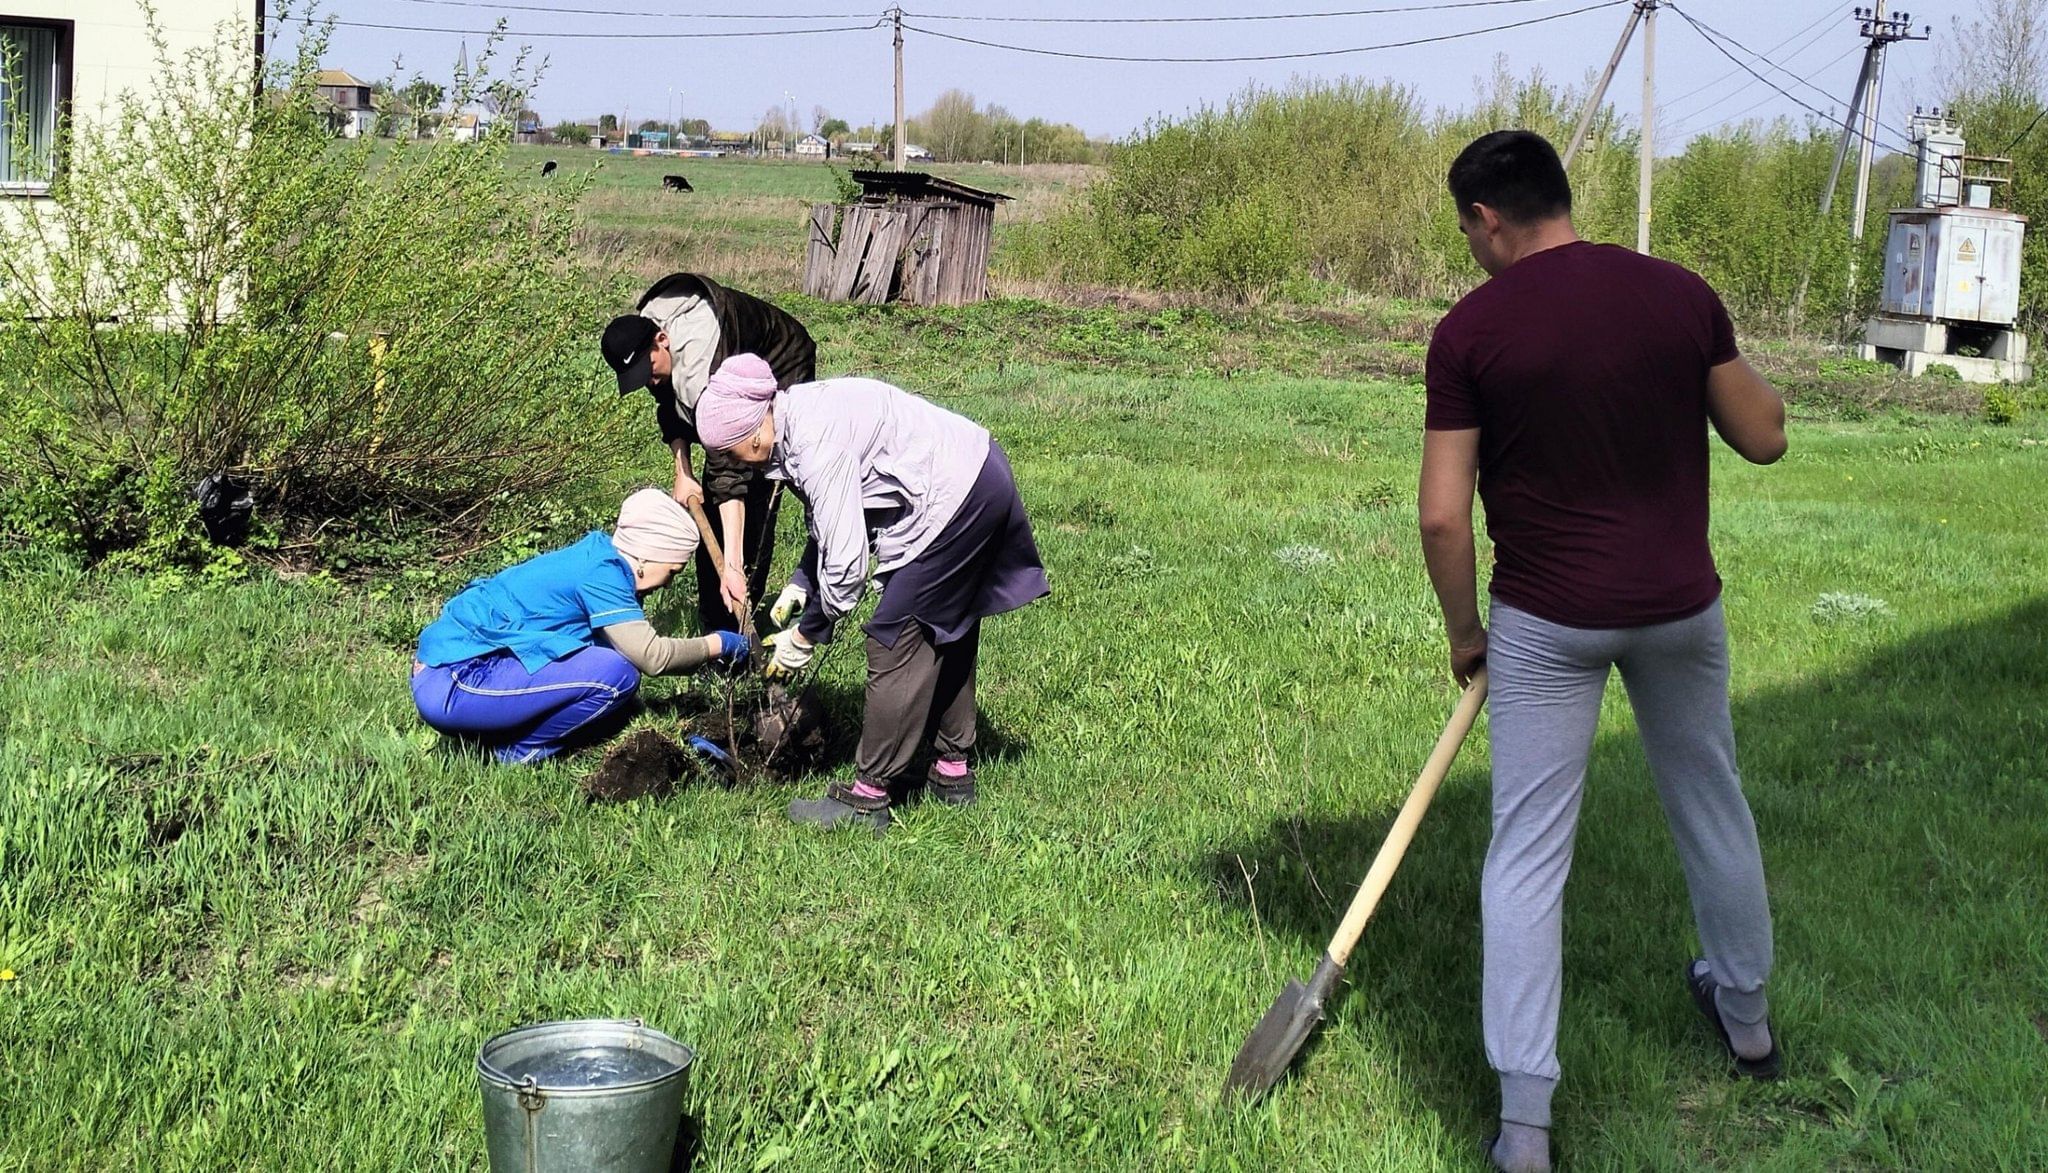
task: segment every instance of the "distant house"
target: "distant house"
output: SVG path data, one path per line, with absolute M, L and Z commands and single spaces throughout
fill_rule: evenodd
M 934 157 L 933 153 L 927 148 L 914 144 L 906 144 L 904 151 L 905 161 L 932 161 Z
M 794 148 L 794 153 L 800 157 L 819 159 L 829 157 L 831 150 L 829 142 L 820 135 L 810 134 L 801 139 Z
M 468 110 L 451 115 L 443 122 L 441 133 L 452 141 L 461 142 L 476 142 L 488 135 L 492 122 L 490 115 L 480 111 Z
M 850 140 L 842 143 L 841 150 L 843 154 L 852 155 L 874 155 L 878 153 L 879 144 L 874 141 L 854 141 Z
M 63 166 L 61 124 L 66 115 L 87 123 L 116 114 L 115 103 L 125 91 L 147 96 L 159 88 L 155 54 L 142 6 L 135 0 L 0 0 L 0 58 L 18 62 L 19 84 L 0 88 L 0 141 L 0 209 L 6 209 L 10 197 L 45 197 L 52 170 Z M 215 25 L 236 20 L 265 25 L 264 0 L 160 0 L 156 9 L 170 61 L 213 44 Z M 261 37 L 253 39 L 252 67 L 260 57 Z
M 314 77 L 317 95 L 325 105 L 330 124 L 341 138 L 356 138 L 372 136 L 375 131 L 376 115 L 372 101 L 372 85 L 343 70 L 319 70 Z

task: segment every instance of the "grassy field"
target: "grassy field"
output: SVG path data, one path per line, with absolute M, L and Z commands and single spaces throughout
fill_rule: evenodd
M 997 304 L 939 312 L 796 303 L 819 335 L 823 368 L 885 373 L 987 423 L 1012 453 L 1056 587 L 1053 598 L 990 625 L 982 670 L 984 802 L 968 811 L 911 809 L 884 839 L 793 828 L 781 808 L 818 784 L 689 790 L 664 801 L 592 808 L 574 790 L 591 757 L 508 771 L 450 749 L 418 724 L 403 684 L 413 636 L 465 574 L 605 521 L 617 488 L 660 474 L 661 451 L 576 503 L 562 534 L 512 535 L 477 567 L 424 566 L 378 579 L 126 577 L 8 554 L 0 615 L 0 1169 L 476 1169 L 483 1162 L 474 1052 L 488 1034 L 539 1018 L 636 1014 L 700 1049 L 688 1099 L 703 1169 L 1471 1169 L 1494 1099 L 1477 1032 L 1477 871 L 1488 832 L 1484 741 L 1468 746 L 1354 961 L 1349 991 L 1295 1079 L 1259 1108 L 1219 1107 L 1216 1093 L 1233 1050 L 1287 976 L 1308 972 L 1453 700 L 1413 527 L 1424 310 L 1392 306 L 1383 319 Z M 1781 960 L 1772 991 L 1791 1076 L 1775 1088 L 1733 1084 L 1677 979 L 1692 946 L 1683 885 L 1617 688 L 1598 743 L 1571 888 L 1557 1144 L 1576 1169 L 2048 1167 L 2047 795 L 2048 559 L 2041 550 L 2048 430 L 1913 412 L 1916 387 L 1870 377 L 1895 405 L 1859 408 L 1813 384 L 1779 468 L 1716 458 L 1715 532 L 1733 625 L 1737 728 L 1770 873 Z M 756 185 L 766 225 L 824 170 L 729 164 L 690 170 L 699 187 Z M 843 721 L 857 711 L 858 655 L 826 660 L 826 693 Z M 654 700 L 710 693 L 688 681 L 651 685 Z
M 564 169 L 596 168 L 583 208 L 587 219 L 579 240 L 584 254 L 605 273 L 628 276 L 639 286 L 668 273 L 684 269 L 719 274 L 741 288 L 779 292 L 799 289 L 808 212 L 813 204 L 835 199 L 835 175 L 863 165 L 834 159 L 830 164 L 790 160 L 704 159 L 597 153 L 575 147 L 510 147 L 511 165 L 537 177 L 544 162 L 552 158 Z M 1094 168 L 1059 164 L 1011 166 L 965 164 L 922 168 L 957 181 L 1012 196 L 996 216 L 997 247 L 1010 229 L 1043 217 L 1065 194 L 1091 179 Z M 686 193 L 664 191 L 661 179 L 670 173 L 683 174 L 695 190 Z

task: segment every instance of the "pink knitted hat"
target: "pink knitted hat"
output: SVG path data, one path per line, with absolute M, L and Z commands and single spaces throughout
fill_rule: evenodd
M 773 371 L 763 359 L 751 353 L 742 353 L 728 357 L 711 376 L 696 405 L 696 426 L 700 440 L 709 448 L 722 450 L 736 446 L 753 433 L 767 413 L 778 388 Z

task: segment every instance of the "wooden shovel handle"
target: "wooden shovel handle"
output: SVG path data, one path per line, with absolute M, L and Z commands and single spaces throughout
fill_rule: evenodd
M 699 530 L 701 540 L 714 565 L 722 575 L 725 564 L 722 547 L 717 537 L 712 522 L 703 507 L 702 496 L 693 496 L 685 504 Z M 754 635 L 751 607 L 744 598 L 737 618 L 742 628 L 741 634 L 751 640 Z
M 1328 954 L 1340 967 L 1346 963 L 1404 855 L 1434 795 L 1458 753 L 1487 695 L 1487 674 L 1483 666 L 1475 672 L 1437 742 L 1329 945 Z
M 693 495 L 685 504 L 700 532 L 700 538 L 715 566 L 722 570 L 724 565 L 723 551 L 714 527 L 703 506 L 703 497 Z

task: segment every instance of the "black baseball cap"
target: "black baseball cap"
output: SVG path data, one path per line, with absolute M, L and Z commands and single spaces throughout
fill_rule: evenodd
M 615 317 L 606 327 L 601 342 L 601 349 L 605 360 L 617 375 L 619 391 L 621 395 L 648 387 L 653 380 L 650 356 L 658 330 L 653 322 L 637 313 Z

